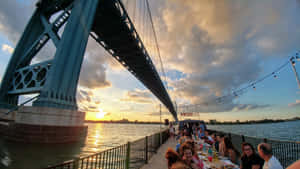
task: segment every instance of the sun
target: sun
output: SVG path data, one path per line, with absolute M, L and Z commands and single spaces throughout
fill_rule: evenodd
M 101 119 L 104 118 L 104 117 L 106 113 L 107 112 L 102 112 L 104 111 L 100 108 L 99 107 L 99 112 L 95 114 L 97 115 L 95 115 L 97 119 Z

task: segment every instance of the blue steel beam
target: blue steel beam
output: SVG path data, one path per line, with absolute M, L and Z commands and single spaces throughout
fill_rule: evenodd
M 41 94 L 32 106 L 39 106 L 54 107 L 68 109 L 77 109 L 76 98 L 76 90 L 83 57 L 88 39 L 89 34 L 126 68 L 150 90 L 168 109 L 177 121 L 177 114 L 170 98 L 148 53 L 135 28 L 129 17 L 125 8 L 120 0 L 44 0 L 37 4 L 39 6 L 32 17 L 23 34 L 10 61 L 1 85 L 0 92 L 0 107 L 17 105 L 18 94 L 37 92 Z M 28 79 L 24 81 L 24 77 L 22 77 L 22 84 L 26 84 L 26 87 L 14 87 L 10 90 L 11 83 L 15 81 L 14 73 L 20 70 L 27 69 L 32 71 L 32 67 L 28 66 L 35 55 L 46 43 L 49 39 L 52 39 L 57 49 L 49 71 L 47 71 L 46 77 L 44 82 L 38 86 L 28 86 Z M 49 18 L 61 9 L 65 11 L 50 25 Z M 57 35 L 58 29 L 68 20 L 61 38 Z
M 6 92 L 9 91 L 14 74 L 15 70 L 17 70 L 18 66 L 22 59 L 23 54 L 29 49 L 36 39 L 37 39 L 43 34 L 44 30 L 43 26 L 40 19 L 40 14 L 41 16 L 42 12 L 39 8 L 34 13 L 29 22 L 21 38 L 18 43 L 10 60 L 6 69 L 6 71 L 2 80 L 0 90 L 0 106 L 4 108 L 11 108 L 17 105 L 18 103 L 18 96 L 16 95 L 10 95 Z
M 87 42 L 98 4 L 98 0 L 75 0 L 74 5 L 58 46 L 54 58 L 53 63 L 45 84 L 43 88 L 40 93 L 40 97 L 33 103 L 33 106 L 55 107 L 60 108 L 73 109 L 77 109 L 76 98 L 76 92 L 78 80 L 84 53 L 86 48 Z
M 95 20 L 92 29 L 93 33 L 91 33 L 92 37 L 110 53 L 114 57 L 125 67 L 151 91 L 168 109 L 177 121 L 177 114 L 175 110 L 172 102 L 158 74 L 154 65 L 151 60 L 147 51 L 143 43 L 129 17 L 121 1 L 117 0 L 102 0 L 97 10 Z

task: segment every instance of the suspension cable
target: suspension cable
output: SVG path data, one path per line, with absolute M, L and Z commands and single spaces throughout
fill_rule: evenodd
M 163 64 L 160 53 L 160 49 L 158 45 L 158 42 L 156 33 L 155 28 L 154 26 L 151 12 L 148 0 L 146 0 L 148 12 L 149 14 L 151 24 L 154 36 L 155 41 L 156 49 L 158 53 L 159 58 L 162 70 L 163 75 L 165 79 L 165 82 L 167 82 L 166 75 L 164 69 Z M 168 85 L 166 85 L 167 90 L 168 92 Z

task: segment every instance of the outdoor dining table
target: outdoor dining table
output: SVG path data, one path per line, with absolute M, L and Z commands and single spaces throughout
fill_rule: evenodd
M 206 143 L 202 140 L 198 140 L 196 141 L 198 145 L 202 145 L 203 147 L 204 148 L 200 151 L 197 151 L 197 156 L 198 154 L 199 159 L 203 161 L 203 169 L 239 169 L 239 166 L 233 163 L 228 159 L 230 158 L 224 157 L 220 155 L 216 152 L 214 151 L 212 152 L 213 156 L 210 158 L 212 159 L 210 162 L 209 158 L 208 151 L 205 151 L 212 146 Z

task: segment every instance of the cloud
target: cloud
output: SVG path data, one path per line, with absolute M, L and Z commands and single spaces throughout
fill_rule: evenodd
M 296 100 L 296 101 L 297 102 L 288 104 L 289 108 L 290 107 L 300 106 L 300 100 Z
M 122 100 L 120 101 L 127 102 L 132 102 L 144 104 L 148 104 L 153 103 L 153 97 L 151 93 L 147 90 L 141 90 L 137 89 L 133 91 L 128 91 L 126 92 L 124 97 L 120 99 Z
M 35 5 L 34 0 L 29 0 L 25 2 L 21 2 L 17 0 L 4 0 L 0 1 L 0 32 L 4 35 L 6 35 L 9 40 L 14 44 L 16 44 L 28 21 L 34 10 Z
M 79 89 L 77 91 L 77 103 L 80 111 L 91 112 L 99 112 L 99 106 L 101 102 L 95 97 L 94 92 L 92 89 L 82 88 L 84 87 L 79 87 Z
M 2 47 L 2 51 L 7 52 L 10 54 L 12 54 L 14 50 L 14 48 L 6 44 L 3 44 Z
M 299 6 L 296 5 L 296 1 L 291 1 L 289 4 L 279 0 L 271 0 L 262 2 L 258 0 L 250 1 L 226 1 L 192 0 L 187 1 L 177 0 L 169 0 L 164 3 L 165 5 L 157 11 L 161 13 L 154 18 L 157 27 L 160 47 L 164 62 L 165 68 L 170 71 L 175 70 L 183 73 L 187 76 L 168 82 L 172 89 L 171 93 L 172 99 L 176 98 L 183 104 L 193 103 L 202 105 L 203 112 L 214 112 L 231 111 L 235 109 L 252 109 L 256 107 L 247 104 L 238 106 L 234 101 L 233 97 L 228 97 L 225 104 L 216 104 L 215 99 L 219 96 L 225 95 L 238 88 L 259 78 L 264 68 L 261 64 L 271 57 L 285 57 L 296 49 L 300 41 L 300 36 L 299 23 L 296 16 L 300 15 Z
M 79 80 L 79 85 L 82 86 L 89 88 L 99 88 L 110 87 L 111 83 L 106 79 L 107 61 L 108 57 L 109 57 L 105 51 L 92 39 L 90 37 L 87 47 L 84 60 L 83 62 Z
M 35 9 L 35 4 L 36 0 L 33 0 L 21 2 L 17 0 L 0 1 L 0 33 L 5 36 L 14 44 L 16 44 L 21 35 L 24 30 L 26 25 L 29 20 Z M 107 87 L 111 86 L 110 82 L 106 80 L 106 70 L 107 64 L 117 67 L 115 62 L 112 61 L 112 57 L 107 55 L 105 51 L 96 42 L 90 38 L 85 55 L 84 61 L 82 65 L 81 75 L 80 77 L 79 84 L 85 87 L 94 88 L 100 88 Z M 55 48 L 50 39 L 50 41 L 47 44 L 39 53 L 34 59 L 35 63 L 49 58 L 54 56 Z M 7 46 L 2 46 L 2 50 L 5 50 L 11 52 L 12 50 Z M 23 11 L 21 12 L 15 12 L 17 11 Z
M 104 117 L 106 117 L 112 115 L 112 113 L 105 113 Z
M 261 109 L 265 108 L 270 107 L 270 105 L 266 105 L 250 104 L 238 104 L 240 105 L 236 105 L 233 109 L 235 111 L 247 111 L 257 109 Z
M 81 89 L 80 88 L 77 92 L 77 101 L 79 102 L 88 101 L 86 102 L 91 102 L 92 98 L 91 98 L 93 95 L 94 94 L 90 91 L 88 91 Z
M 258 78 L 263 70 L 262 64 L 268 59 L 279 58 L 296 49 L 300 41 L 300 23 L 297 18 L 300 14 L 299 1 L 292 0 L 287 3 L 280 0 L 267 0 L 263 2 L 259 0 L 245 1 L 227 1 L 193 0 L 184 1 L 180 0 L 157 0 L 151 2 L 153 18 L 157 33 L 162 57 L 166 71 L 176 71 L 185 75 L 174 80 L 167 79 L 171 89 L 170 94 L 173 100 L 179 99 L 179 104 L 187 103 L 200 104 L 202 112 L 218 112 L 245 109 L 252 109 L 259 105 L 244 104 L 240 105 L 235 103 L 232 97 L 227 98 L 224 105 L 215 103 L 215 98 L 229 93 L 233 90 Z M 85 88 L 96 88 L 113 87 L 106 75 L 110 69 L 125 70 L 94 41 L 90 39 L 86 50 L 79 81 L 79 85 Z M 35 8 L 34 4 L 35 0 L 26 1 L 12 0 L 0 1 L 0 33 L 6 37 L 15 45 Z M 153 97 L 148 91 L 140 90 L 127 91 L 121 101 L 125 102 L 146 103 L 151 103 Z M 94 105 L 92 95 L 79 90 L 77 97 L 79 102 L 84 102 L 83 108 L 88 110 L 89 104 Z M 15 11 L 22 11 L 22 15 Z

